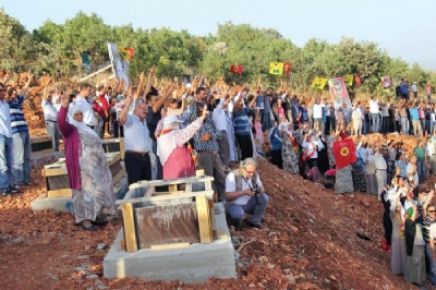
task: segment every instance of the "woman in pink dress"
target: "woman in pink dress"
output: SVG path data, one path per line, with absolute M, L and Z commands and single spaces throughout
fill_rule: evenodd
M 180 129 L 180 124 L 182 121 L 176 116 L 168 116 L 163 119 L 162 123 L 162 127 L 157 138 L 157 152 L 163 168 L 163 178 L 164 180 L 188 177 L 195 175 L 195 165 L 190 150 L 185 145 L 195 134 L 202 126 L 205 119 L 208 113 L 205 107 L 201 117 L 198 118 L 184 129 Z

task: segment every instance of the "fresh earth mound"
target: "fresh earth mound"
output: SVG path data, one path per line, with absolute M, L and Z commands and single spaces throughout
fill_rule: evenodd
M 383 237 L 382 218 L 382 207 L 375 197 L 364 194 L 346 195 L 337 195 L 331 190 L 327 190 L 321 185 L 304 180 L 299 176 L 289 174 L 264 161 L 260 161 L 259 168 L 266 190 L 271 196 L 270 206 L 266 213 L 264 230 L 246 229 L 242 231 L 232 231 L 235 247 L 238 251 L 237 264 L 238 280 L 221 280 L 211 279 L 207 284 L 189 285 L 178 282 L 149 282 L 137 279 L 121 279 L 109 280 L 102 277 L 102 261 L 120 227 L 120 222 L 113 223 L 94 233 L 83 231 L 74 225 L 72 216 L 49 211 L 33 213 L 29 205 L 36 197 L 44 195 L 43 181 L 38 170 L 33 173 L 39 184 L 31 188 L 26 188 L 24 193 L 10 197 L 1 197 L 0 205 L 0 289 L 228 289 L 413 289 L 414 287 L 398 277 L 391 274 L 389 268 L 389 254 L 382 251 L 379 245 Z

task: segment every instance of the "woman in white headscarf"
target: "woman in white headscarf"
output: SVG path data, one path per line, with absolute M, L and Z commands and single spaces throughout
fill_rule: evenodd
M 62 94 L 61 98 L 62 104 L 58 116 L 58 125 L 64 139 L 66 163 L 70 186 L 73 191 L 72 197 L 73 209 L 76 224 L 80 224 L 86 230 L 96 231 L 95 225 L 99 225 L 105 222 L 107 217 L 109 217 L 115 213 L 114 206 L 115 198 L 113 194 L 112 182 L 112 178 L 100 138 L 95 132 L 83 122 L 83 116 L 84 108 L 80 105 L 69 105 L 68 96 Z

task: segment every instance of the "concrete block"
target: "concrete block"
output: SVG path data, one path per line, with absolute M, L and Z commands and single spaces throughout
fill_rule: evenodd
M 32 210 L 37 211 L 46 210 L 50 209 L 61 212 L 69 213 L 71 207 L 68 205 L 72 202 L 70 197 L 39 197 L 31 202 L 31 204 Z
M 103 262 L 104 276 L 110 278 L 117 278 L 134 277 L 143 278 L 149 280 L 180 280 L 190 283 L 204 282 L 213 277 L 220 278 L 236 278 L 234 251 L 226 221 L 224 207 L 219 203 L 215 205 L 214 212 L 215 216 L 214 228 L 217 232 L 217 236 L 214 242 L 207 244 L 201 244 L 197 243 L 185 248 L 158 250 L 144 249 L 131 253 L 125 252 L 120 245 L 123 236 L 122 229 L 119 233 Z
M 31 202 L 32 210 L 36 211 L 52 209 L 61 212 L 72 213 L 72 204 L 71 197 L 40 197 Z M 118 200 L 119 199 L 122 198 L 127 191 L 128 187 L 127 177 L 123 177 L 118 183 L 114 185 L 114 194 Z

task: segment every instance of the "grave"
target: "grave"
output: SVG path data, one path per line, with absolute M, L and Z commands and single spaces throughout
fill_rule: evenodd
M 52 209 L 63 212 L 71 212 L 71 201 L 72 191 L 69 187 L 68 177 L 65 165 L 65 158 L 61 158 L 56 162 L 45 166 L 42 170 L 46 185 L 47 197 L 40 197 L 31 202 L 32 209 L 36 211 L 41 210 Z M 114 193 L 117 198 L 123 198 L 128 186 L 127 179 L 119 153 L 106 153 L 106 157 L 112 174 L 113 187 Z
M 104 139 L 102 140 L 103 146 L 104 151 L 107 153 L 120 153 L 121 159 L 122 160 L 124 160 L 125 150 L 125 146 L 124 139 L 122 138 L 111 138 L 107 139 Z
M 224 206 L 220 203 L 216 203 L 213 210 L 214 220 L 213 228 L 214 238 L 210 243 L 181 243 L 157 245 L 131 252 L 127 252 L 123 246 L 124 232 L 120 231 L 103 262 L 103 272 L 105 277 L 110 278 L 121 278 L 132 277 L 143 278 L 149 280 L 168 280 L 166 281 L 179 280 L 189 283 L 197 283 L 204 282 L 213 277 L 225 279 L 232 278 L 236 278 L 234 251 L 226 221 Z
M 123 227 L 104 260 L 103 265 L 105 277 L 112 278 L 139 277 L 151 280 L 181 280 L 187 282 L 202 282 L 212 277 L 221 278 L 236 278 L 234 252 L 226 222 L 224 206 L 220 203 L 214 204 L 211 184 L 213 177 L 197 176 L 188 178 L 172 180 L 141 181 L 130 186 L 125 198 L 117 202 L 121 210 L 123 221 Z

